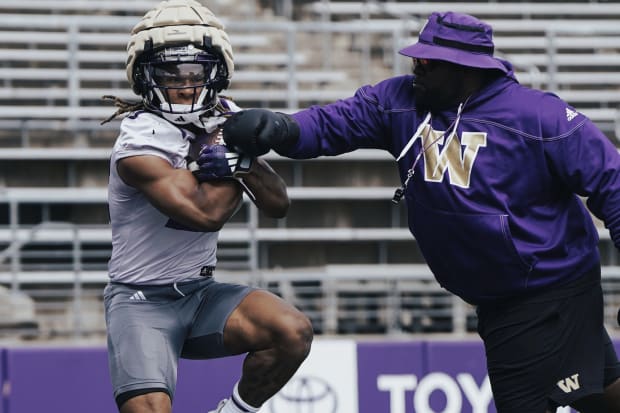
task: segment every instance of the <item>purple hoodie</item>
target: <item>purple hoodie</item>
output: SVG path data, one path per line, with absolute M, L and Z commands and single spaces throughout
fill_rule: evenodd
M 620 155 L 610 141 L 590 120 L 553 94 L 526 88 L 516 81 L 508 62 L 509 74 L 494 81 L 467 101 L 458 117 L 457 108 L 431 114 L 430 122 L 423 124 L 428 114 L 416 111 L 411 75 L 390 78 L 375 85 L 361 87 L 354 96 L 322 107 L 315 106 L 292 115 L 300 123 L 301 133 L 298 144 L 285 155 L 299 159 L 345 153 L 360 148 L 377 148 L 387 150 L 396 158 L 404 152 L 397 164 L 403 183 L 416 158 L 423 151 L 405 192 L 408 211 L 409 227 L 438 282 L 446 289 L 473 304 L 496 301 L 507 297 L 532 294 L 540 289 L 574 280 L 599 264 L 598 234 L 589 214 L 578 196 L 586 197 L 588 209 L 605 223 L 616 246 L 620 247 Z M 456 123 L 456 136 L 442 133 L 453 129 Z M 403 151 L 411 139 L 411 146 Z

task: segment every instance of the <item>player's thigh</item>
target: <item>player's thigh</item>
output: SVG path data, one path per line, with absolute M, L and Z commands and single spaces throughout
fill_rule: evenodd
M 254 351 L 273 347 L 276 342 L 306 342 L 311 341 L 312 333 L 312 327 L 310 321 L 304 314 L 289 303 L 274 294 L 264 290 L 255 290 L 248 295 L 233 312 L 227 321 L 224 338 L 225 342 L 229 348 L 237 352 Z
M 213 281 L 201 291 L 200 306 L 195 315 L 188 333 L 183 344 L 181 357 L 192 359 L 208 359 L 238 354 L 239 352 L 229 348 L 224 342 L 224 331 L 228 322 L 244 299 L 254 290 L 247 286 Z
M 176 381 L 177 355 L 182 345 L 183 329 L 178 322 L 178 312 L 173 304 L 155 299 L 144 301 L 131 300 L 132 291 L 130 286 L 118 285 L 106 289 L 105 299 L 106 303 L 106 318 L 108 337 L 108 353 L 110 371 L 116 402 L 127 401 L 127 395 L 133 395 L 160 390 L 171 396 L 175 392 Z

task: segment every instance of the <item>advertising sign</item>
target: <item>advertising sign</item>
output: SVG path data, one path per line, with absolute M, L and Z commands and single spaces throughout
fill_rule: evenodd
M 481 340 L 461 341 L 408 340 L 398 341 L 363 341 L 316 338 L 309 356 L 288 383 L 260 409 L 260 413 L 496 413 L 486 368 L 484 350 Z M 0 413 L 27 413 L 39 411 L 74 413 L 83 412 L 100 413 L 116 411 L 107 365 L 107 350 L 102 347 L 92 348 L 18 348 L 1 349 L 0 373 L 3 377 Z M 242 372 L 244 355 L 213 360 L 180 360 L 177 387 L 173 403 L 173 413 L 208 411 L 215 408 L 221 399 L 229 397 Z M 556 413 L 573 413 L 570 408 L 559 408 Z M 71 395 L 71 403 L 67 403 L 67 394 Z M 617 352 L 620 343 L 614 342 Z
M 309 356 L 286 386 L 263 406 L 260 413 L 333 413 L 358 412 L 357 383 L 357 367 L 358 363 L 355 340 L 344 340 L 324 341 L 318 340 L 313 345 Z

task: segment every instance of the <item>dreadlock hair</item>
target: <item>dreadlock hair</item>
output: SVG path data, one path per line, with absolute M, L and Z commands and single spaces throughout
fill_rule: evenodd
M 118 109 L 109 117 L 101 122 L 100 125 L 102 125 L 111 121 L 123 114 L 139 110 L 145 110 L 145 105 L 143 101 L 129 101 L 110 95 L 105 95 L 101 97 L 104 100 L 111 100 Z
M 144 101 L 129 101 L 110 95 L 104 95 L 101 99 L 109 101 L 114 101 L 114 105 L 119 109 L 106 119 L 100 122 L 100 125 L 107 123 L 124 114 L 140 110 L 148 111 L 145 105 Z M 225 114 L 223 116 L 229 117 L 232 113 L 227 107 L 223 105 L 219 98 L 216 105 L 213 109 Z M 219 95 L 219 97 L 233 102 L 233 100 L 230 96 Z

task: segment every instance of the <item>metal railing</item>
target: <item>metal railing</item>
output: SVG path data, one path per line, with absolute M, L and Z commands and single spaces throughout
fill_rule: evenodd
M 281 296 L 298 307 L 310 317 L 318 334 L 379 334 L 393 336 L 404 334 L 441 333 L 456 335 L 475 333 L 475 317 L 474 308 L 439 287 L 425 263 L 409 264 L 330 265 L 314 268 L 261 268 L 258 258 L 262 234 L 256 223 L 256 217 L 251 215 L 246 226 L 230 229 L 241 233 L 227 236 L 224 229 L 222 239 L 237 240 L 243 238 L 247 240 L 248 256 L 244 256 L 234 270 L 218 269 L 215 275 L 222 281 L 239 282 L 266 288 Z M 88 243 L 96 240 L 103 249 L 109 248 L 109 232 L 102 227 L 93 232 L 93 228 L 67 223 L 43 223 L 28 229 L 17 224 L 11 240 L 0 254 L 0 284 L 8 287 L 11 293 L 30 299 L 35 312 L 30 319 L 24 319 L 24 312 L 14 311 L 15 323 L 0 326 L 0 337 L 10 335 L 46 339 L 57 337 L 81 338 L 88 337 L 102 337 L 105 328 L 103 320 L 102 290 L 107 282 L 106 254 L 98 255 L 99 263 L 84 262 L 94 252 L 87 248 Z M 615 321 L 620 301 L 620 267 L 605 262 L 603 268 L 603 283 L 606 304 L 605 319 L 610 330 L 618 330 Z M 60 250 L 51 248 L 28 254 L 28 247 L 41 242 L 64 246 Z M 328 239 L 333 231 L 327 230 L 323 232 L 324 239 Z
M 261 94 L 248 93 L 254 89 L 235 88 L 235 77 L 230 94 L 238 93 L 240 104 L 265 105 L 291 111 L 312 103 L 326 103 L 352 94 L 358 85 L 380 81 L 385 75 L 409 72 L 409 61 L 398 54 L 398 50 L 411 40 L 411 34 L 417 32 L 423 23 L 419 18 L 404 15 L 399 19 L 377 20 L 362 12 L 361 19 L 348 21 L 226 21 L 228 31 L 241 35 L 270 36 L 267 48 L 260 49 L 260 54 L 247 55 L 249 65 L 267 65 L 271 55 L 279 61 L 272 70 L 287 74 L 287 80 L 283 85 L 264 90 L 260 85 L 266 82 L 260 78 L 260 71 L 243 69 L 244 52 L 238 52 L 240 67 L 238 71 L 241 78 L 244 70 L 257 74 L 254 82 Z M 0 27 L 6 30 L 63 30 L 68 40 L 63 49 L 41 50 L 33 49 L 36 55 L 27 59 L 56 59 L 52 53 L 64 52 L 62 62 L 66 62 L 66 87 L 59 96 L 65 96 L 63 105 L 46 104 L 47 110 L 27 105 L 28 99 L 24 98 L 22 107 L 13 99 L 10 106 L 0 105 L 0 119 L 9 126 L 8 121 L 21 121 L 17 128 L 28 128 L 36 123 L 37 117 L 64 119 L 63 128 L 75 131 L 98 128 L 98 123 L 87 121 L 106 118 L 111 108 L 101 105 L 93 106 L 92 98 L 88 98 L 89 78 L 81 78 L 85 72 L 83 65 L 90 61 L 114 65 L 109 70 L 111 81 L 121 87 L 116 92 L 132 95 L 124 80 L 124 43 L 121 36 L 112 36 L 96 50 L 83 50 L 84 42 L 93 45 L 93 31 L 128 31 L 135 22 L 135 16 L 20 15 L 16 14 L 0 15 Z M 603 34 L 615 34 L 619 31 L 617 22 L 585 25 L 550 20 L 551 23 L 543 31 L 540 22 L 531 30 L 541 30 L 545 33 L 547 44 L 546 50 L 539 54 L 542 63 L 529 63 L 516 53 L 504 52 L 534 86 L 543 85 L 552 91 L 558 88 L 558 57 L 562 56 L 555 44 L 559 35 L 576 34 L 582 37 Z M 299 72 L 308 69 L 331 71 L 341 70 L 350 78 L 348 82 L 327 78 L 308 83 L 298 76 Z M 342 51 L 334 51 L 334 36 L 347 37 L 350 44 L 344 59 Z M 8 77 L 0 92 L 15 97 L 27 92 L 25 88 L 15 89 Z M 618 130 L 618 114 L 609 112 L 607 122 L 614 133 Z M 519 21 L 515 19 L 515 25 L 505 21 L 499 26 L 502 30 L 517 30 Z M 17 48 L 1 50 L 9 55 L 33 51 Z M 32 96 L 44 96 L 54 91 L 41 89 Z M 377 48 L 381 48 L 382 58 L 375 57 Z M 36 39 L 29 39 L 30 44 L 37 44 Z M 252 83 L 251 78 L 243 81 Z

